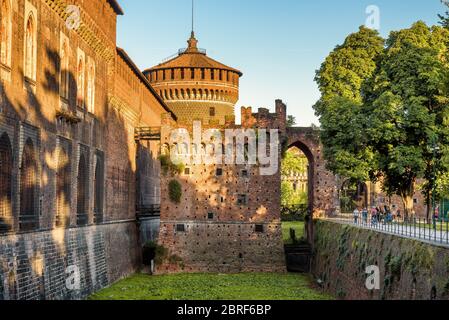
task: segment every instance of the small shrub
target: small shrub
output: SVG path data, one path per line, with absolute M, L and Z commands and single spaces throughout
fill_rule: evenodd
M 156 248 L 155 261 L 156 265 L 162 265 L 163 263 L 166 259 L 168 254 L 168 249 L 165 248 L 165 247 L 158 245 Z
M 182 192 L 182 187 L 180 183 L 176 180 L 171 180 L 169 183 L 169 197 L 172 202 L 178 204 L 181 202 Z
M 171 160 L 170 156 L 166 155 L 161 155 L 159 158 L 161 164 L 161 168 L 164 175 L 166 175 L 169 173 L 173 175 L 180 174 L 185 171 L 185 165 L 182 163 L 178 164 L 174 164 Z
M 143 265 L 148 266 L 152 265 L 151 264 L 151 261 L 155 259 L 156 255 L 156 251 L 157 245 L 155 242 L 151 241 L 149 241 L 143 246 L 142 253 L 142 259 Z

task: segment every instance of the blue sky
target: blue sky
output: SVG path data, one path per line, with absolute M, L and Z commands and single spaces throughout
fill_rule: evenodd
M 318 124 L 312 106 L 319 98 L 319 92 L 314 81 L 315 71 L 333 48 L 342 42 L 349 33 L 357 31 L 359 26 L 365 23 L 367 16 L 365 12 L 368 5 L 376 5 L 380 8 L 381 34 L 386 37 L 390 31 L 408 27 L 415 21 L 422 20 L 429 24 L 436 24 L 438 20 L 437 14 L 444 12 L 444 7 L 439 0 L 249 0 L 195 0 L 195 30 L 201 48 L 207 49 L 209 56 L 223 63 L 241 70 L 244 74 L 241 79 L 240 100 L 237 104 L 236 113 L 240 112 L 240 106 L 265 107 L 273 110 L 275 99 L 279 98 L 288 104 L 289 113 L 297 118 L 298 125 L 307 126 L 313 123 Z M 119 0 L 126 14 L 118 18 L 118 45 L 125 49 L 142 70 L 160 63 L 163 59 L 176 53 L 178 49 L 186 46 L 186 41 L 190 34 L 191 24 L 191 0 Z

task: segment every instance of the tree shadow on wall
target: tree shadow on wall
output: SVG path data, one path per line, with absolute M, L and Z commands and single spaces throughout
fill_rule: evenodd
M 90 260 L 88 251 L 105 251 L 107 247 L 113 251 L 115 247 L 104 244 L 108 239 L 102 234 L 94 236 L 94 240 L 89 240 L 90 235 L 82 229 L 75 233 L 67 231 L 68 224 L 64 223 L 61 228 L 54 228 L 60 207 L 69 208 L 63 215 L 69 215 L 73 227 L 76 220 L 76 193 L 73 186 L 77 165 L 74 160 L 76 146 L 74 137 L 80 137 L 80 142 L 86 144 L 99 143 L 95 136 L 103 133 L 105 137 L 103 141 L 117 143 L 106 136 L 112 132 L 119 136 L 128 136 L 123 119 L 113 119 L 113 125 L 105 122 L 108 111 L 107 98 L 102 108 L 102 116 L 93 118 L 93 124 L 86 121 L 92 116 L 76 107 L 76 78 L 72 71 L 67 70 L 69 89 L 68 106 L 67 113 L 73 115 L 72 119 L 57 116 L 57 111 L 61 110 L 59 89 L 60 83 L 60 58 L 58 52 L 47 46 L 45 51 L 43 71 L 38 65 L 38 82 L 26 81 L 16 81 L 14 73 L 12 83 L 1 86 L 1 111 L 0 134 L 5 131 L 12 132 L 11 141 L 13 152 L 14 165 L 10 175 L 13 182 L 11 207 L 12 214 L 11 233 L 19 232 L 20 213 L 22 209 L 20 204 L 21 194 L 35 191 L 33 199 L 40 230 L 50 230 L 51 237 L 47 237 L 42 241 L 31 241 L 26 247 L 24 239 L 16 244 L 9 237 L 0 235 L 0 278 L 9 279 L 7 287 L 0 286 L 0 295 L 7 299 L 21 299 L 29 296 L 17 296 L 14 292 L 23 292 L 32 296 L 49 299 L 66 298 L 78 298 L 107 284 L 109 276 L 105 270 L 97 271 L 96 267 L 106 268 L 107 255 L 103 254 Z M 28 189 L 22 188 L 20 193 L 20 174 L 23 169 L 22 159 L 23 153 L 19 148 L 24 141 L 20 142 L 19 129 L 25 136 L 29 133 L 19 128 L 23 124 L 35 131 L 39 138 L 35 145 L 36 164 L 40 169 L 35 173 L 41 179 L 35 179 Z M 72 265 L 76 265 L 82 274 L 81 280 L 84 291 L 71 291 L 66 288 L 66 275 L 60 272 Z M 71 141 L 71 151 L 65 162 L 58 162 L 56 141 L 58 137 Z M 69 187 L 64 183 L 58 183 L 58 176 L 61 172 L 70 173 L 68 179 Z M 122 164 L 132 173 L 129 177 L 134 177 L 134 172 L 129 160 Z M 122 153 L 129 154 L 128 143 L 120 143 Z M 95 145 L 108 152 L 109 144 Z M 28 286 L 27 292 L 16 289 L 20 286 Z M 73 121 L 79 114 L 83 114 L 79 123 Z M 93 132 L 87 140 L 83 132 Z M 111 255 L 121 256 L 124 252 L 113 252 Z M 55 251 L 55 255 L 48 255 L 46 250 Z M 18 78 L 25 79 L 22 69 Z M 10 86 L 20 82 L 20 88 Z M 110 177 L 105 175 L 105 185 Z M 93 241 L 93 246 L 87 245 L 88 241 Z M 20 262 L 16 260 L 17 255 L 21 257 Z M 105 195 L 113 197 L 113 192 Z M 94 214 L 89 209 L 89 215 Z M 97 272 L 98 276 L 91 277 Z M 105 69 L 104 76 L 108 73 Z M 93 186 L 88 189 L 93 191 Z

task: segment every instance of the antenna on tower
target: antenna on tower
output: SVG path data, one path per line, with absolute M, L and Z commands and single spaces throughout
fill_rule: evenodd
M 192 36 L 194 33 L 194 0 L 192 0 Z

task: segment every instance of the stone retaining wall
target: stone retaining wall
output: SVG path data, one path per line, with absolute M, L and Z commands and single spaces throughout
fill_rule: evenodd
M 315 255 L 312 268 L 314 276 L 322 281 L 323 285 L 326 290 L 342 299 L 363 299 L 376 300 L 383 299 L 394 300 L 399 299 L 410 300 L 449 299 L 449 249 L 428 244 L 413 240 L 353 227 L 353 226 L 318 220 L 315 224 Z M 369 275 L 365 273 L 367 267 L 374 265 L 380 268 L 380 290 L 369 291 L 365 285 Z

